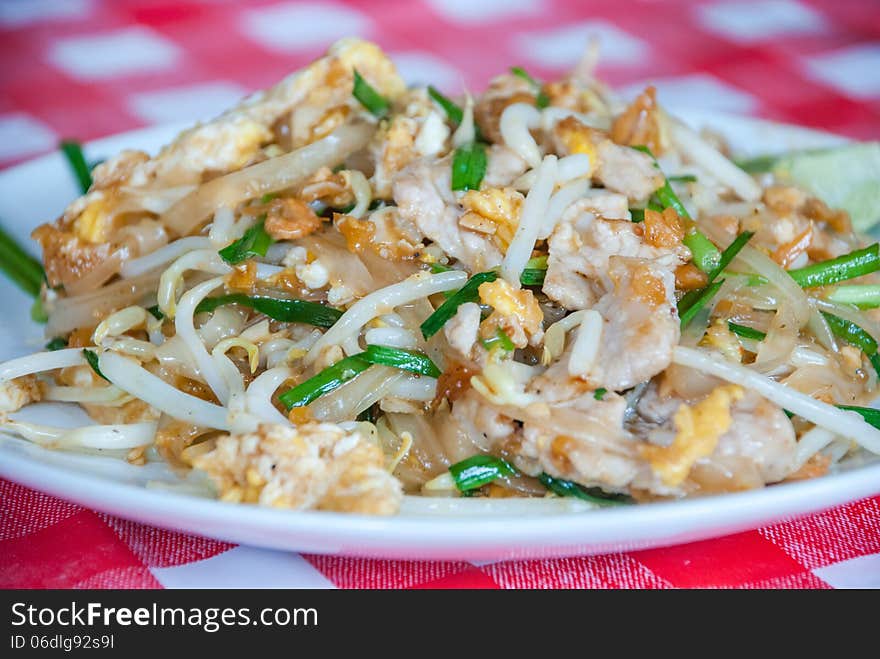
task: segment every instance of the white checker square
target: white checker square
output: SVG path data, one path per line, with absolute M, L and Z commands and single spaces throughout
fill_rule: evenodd
M 708 74 L 698 73 L 689 75 L 666 78 L 657 78 L 631 84 L 620 89 L 621 96 L 627 100 L 633 99 L 650 84 L 656 86 L 658 103 L 672 111 L 684 108 L 697 108 L 744 114 L 752 112 L 758 104 L 757 100 L 748 93 Z
M 425 52 L 411 51 L 390 53 L 389 56 L 394 63 L 399 73 L 406 83 L 410 85 L 423 85 L 430 84 L 440 89 L 453 89 L 461 86 L 462 75 L 454 66 L 435 56 Z
M 45 21 L 77 19 L 82 18 L 92 12 L 92 0 L 0 0 L 0 25 L 12 28 L 22 27 Z
M 242 29 L 250 39 L 272 50 L 284 53 L 291 53 L 323 47 L 343 37 L 350 36 L 367 36 L 371 29 L 371 21 L 363 14 L 349 7 L 331 2 L 305 2 L 299 3 L 289 2 L 259 8 L 244 12 L 242 19 Z
M 16 158 L 47 150 L 56 146 L 58 139 L 57 135 L 47 126 L 38 120 L 26 114 L 20 113 L 0 114 L 0 160 L 4 160 Z
M 533 15 L 539 13 L 542 8 L 542 0 L 428 0 L 428 4 L 432 7 L 435 12 L 452 22 L 466 25 L 482 23 L 525 15 Z
M 77 78 L 84 80 L 101 80 L 120 76 L 163 71 L 172 67 L 180 58 L 180 51 L 175 44 L 153 31 L 143 26 L 135 26 L 115 31 L 60 39 L 52 45 L 48 56 L 54 66 Z
M 880 554 L 870 554 L 812 570 L 815 575 L 833 587 L 838 589 L 853 588 L 880 588 Z
M 232 82 L 222 81 L 210 82 L 138 93 L 131 95 L 128 99 L 128 104 L 133 113 L 150 123 L 164 123 L 203 120 L 209 119 L 238 103 L 247 93 L 244 88 Z
M 824 28 L 825 22 L 821 14 L 794 0 L 765 0 L 735 1 L 725 0 L 713 4 L 700 6 L 697 10 L 698 19 L 706 29 L 740 43 L 753 43 L 779 36 L 816 33 Z
M 807 74 L 852 97 L 862 99 L 868 99 L 880 96 L 880 43 L 870 43 L 848 47 L 828 53 L 814 56 L 807 60 Z
M 547 30 L 522 33 L 516 37 L 516 46 L 522 56 L 550 68 L 571 67 L 579 61 L 585 52 L 591 38 L 598 38 L 600 46 L 600 62 L 615 64 L 634 64 L 647 55 L 649 49 L 646 43 L 609 22 L 598 20 L 585 22 Z
M 203 560 L 177 566 L 149 569 L 158 581 L 167 588 L 334 588 L 333 584 L 301 556 L 294 553 L 240 546 Z

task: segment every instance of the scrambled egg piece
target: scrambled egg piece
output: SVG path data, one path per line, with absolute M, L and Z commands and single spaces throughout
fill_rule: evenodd
M 596 169 L 598 162 L 598 158 L 594 139 L 595 131 L 574 117 L 569 116 L 558 123 L 555 128 L 556 138 L 566 147 L 568 155 L 583 154 L 590 157 L 590 168 L 589 175 L 592 176 Z
M 538 341 L 543 337 L 543 312 L 537 300 L 529 289 L 517 289 L 502 278 L 495 281 L 481 284 L 478 290 L 481 303 L 492 306 L 494 311 L 481 325 L 481 336 L 486 337 L 493 336 L 498 328 L 506 332 L 516 346 L 521 348 Z
M 385 468 L 385 458 L 380 447 L 356 431 L 347 432 L 334 423 L 308 423 L 294 428 L 264 423 L 255 433 L 223 436 L 218 439 L 214 450 L 195 459 L 194 466 L 207 472 L 219 490 L 221 499 L 225 501 L 254 503 L 281 508 L 310 509 L 385 515 L 396 513 L 402 500 L 402 486 Z
M 512 240 L 518 224 L 524 198 L 522 194 L 511 188 L 490 188 L 482 190 L 470 190 L 463 195 L 459 203 L 467 210 L 459 219 L 460 226 L 482 233 L 494 235 L 498 248 L 506 250 Z
M 641 449 L 642 456 L 649 462 L 653 470 L 667 487 L 677 487 L 682 484 L 697 461 L 712 455 L 721 436 L 728 431 L 732 423 L 731 405 L 745 395 L 743 389 L 735 385 L 727 385 L 715 388 L 707 398 L 692 406 L 683 403 L 677 411 L 673 419 L 676 430 L 676 435 L 671 445 L 666 447 L 654 446 L 646 446 Z
M 42 394 L 35 375 L 27 375 L 4 382 L 0 382 L 0 413 L 8 413 L 17 411 L 30 403 L 42 400 Z

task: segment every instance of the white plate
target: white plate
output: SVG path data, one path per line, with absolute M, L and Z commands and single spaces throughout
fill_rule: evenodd
M 462 559 L 479 560 L 558 556 L 626 550 L 686 542 L 731 533 L 822 509 L 880 492 L 880 460 L 872 458 L 827 477 L 748 492 L 674 502 L 582 512 L 567 511 L 575 502 L 559 499 L 560 513 L 536 514 L 527 500 L 517 515 L 475 515 L 488 500 L 457 499 L 455 515 L 437 515 L 429 499 L 406 507 L 402 514 L 391 518 L 376 518 L 330 513 L 294 512 L 222 503 L 190 495 L 145 488 L 148 480 L 174 481 L 178 478 L 160 463 L 138 468 L 110 458 L 48 451 L 0 433 L 0 476 L 92 508 L 147 524 L 196 533 L 234 542 L 280 549 L 407 559 Z M 57 215 L 76 194 L 75 184 L 60 155 L 54 154 L 0 173 L 0 217 L 7 228 L 24 240 L 34 226 Z M 706 124 L 724 134 L 742 155 L 840 144 L 841 138 L 804 129 L 709 113 L 687 112 L 682 117 L 697 128 Z M 29 321 L 29 299 L 4 280 L 0 284 L 4 311 L 0 317 L 0 361 L 34 351 L 43 343 L 40 328 Z M 150 128 L 98 141 L 88 148 L 89 157 L 108 156 L 123 148 L 155 149 L 172 138 L 181 126 Z M 23 410 L 22 416 L 61 426 L 86 420 L 78 409 L 56 404 L 43 404 Z

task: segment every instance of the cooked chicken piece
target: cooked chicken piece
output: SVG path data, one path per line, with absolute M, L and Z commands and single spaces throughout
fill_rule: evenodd
M 510 185 L 528 169 L 527 162 L 512 150 L 502 144 L 494 144 L 487 148 L 487 163 L 486 172 L 483 179 L 482 187 L 497 188 L 502 188 Z
M 594 308 L 602 314 L 604 321 L 598 353 L 602 355 L 614 355 L 613 359 L 602 360 L 591 369 L 590 380 L 598 386 L 618 391 L 648 380 L 668 367 L 672 359 L 672 352 L 680 337 L 680 325 L 676 307 L 674 280 L 674 257 L 670 255 L 661 259 L 651 260 L 614 256 L 608 259 L 608 273 L 613 283 L 613 290 L 601 298 Z
M 473 273 L 499 266 L 503 256 L 494 245 L 491 236 L 461 227 L 459 221 L 462 211 L 451 188 L 451 158 L 447 157 L 436 161 L 424 159 L 415 160 L 395 177 L 393 185 L 393 194 L 402 218 L 416 225 L 423 235 L 439 245 L 446 254 L 461 261 Z
M 613 142 L 605 132 L 589 127 L 573 116 L 569 116 L 556 123 L 552 135 L 552 142 L 557 153 L 562 156 L 579 153 L 588 155 L 598 162 L 593 177 L 607 189 L 624 194 L 631 202 L 644 203 L 664 182 L 664 177 L 649 155 L 628 146 L 622 146 Z
M 387 125 L 382 126 L 373 139 L 369 148 L 375 167 L 371 182 L 375 198 L 390 199 L 392 191 L 392 183 L 394 176 L 416 158 L 429 156 L 436 157 L 448 151 L 450 131 L 443 116 L 430 99 L 425 89 L 420 88 L 407 91 L 396 104 L 402 111 L 393 115 Z
M 473 349 L 477 341 L 481 320 L 481 310 L 478 304 L 470 302 L 459 306 L 455 314 L 443 327 L 444 334 L 451 348 L 456 351 L 466 362 L 471 359 Z
M 568 309 L 582 309 L 591 307 L 600 296 L 611 289 L 611 283 L 608 279 L 608 261 L 611 256 L 624 256 L 652 260 L 664 258 L 664 262 L 671 272 L 690 259 L 690 251 L 681 244 L 671 248 L 650 246 L 642 236 L 642 227 L 627 220 L 615 220 L 596 218 L 595 209 L 610 202 L 599 205 L 604 196 L 578 201 L 569 208 L 549 239 L 548 267 L 543 288 L 544 293 Z
M 384 456 L 380 448 L 357 431 L 349 432 L 334 424 L 310 423 L 293 428 L 264 424 L 253 434 L 221 436 L 217 441 L 215 449 L 194 461 L 194 466 L 207 472 L 225 501 L 253 503 L 283 508 L 329 510 L 343 512 L 386 515 L 396 513 L 402 500 L 401 484 L 384 468 Z
M 42 393 L 35 375 L 27 375 L 0 383 L 0 413 L 9 413 L 18 411 L 23 407 L 33 402 L 39 402 L 42 398 Z

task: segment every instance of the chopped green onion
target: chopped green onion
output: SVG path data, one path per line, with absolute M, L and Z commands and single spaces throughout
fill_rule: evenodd
M 497 272 L 488 271 L 476 274 L 467 281 L 462 288 L 449 298 L 439 307 L 421 324 L 420 328 L 424 338 L 428 339 L 441 329 L 445 324 L 456 312 L 460 305 L 469 302 L 475 302 L 480 299 L 478 291 L 480 284 L 495 281 L 498 276 Z
M 39 323 L 44 324 L 48 322 L 48 315 L 43 306 L 41 297 L 37 296 L 31 306 L 30 311 L 30 316 L 33 321 Z
M 834 259 L 824 261 L 787 272 L 802 288 L 809 288 L 828 285 L 872 273 L 880 269 L 880 243 L 874 243 L 868 247 L 841 256 Z
M 55 351 L 66 348 L 68 345 L 68 340 L 62 337 L 55 337 L 45 344 L 45 349 L 49 351 Z
M 550 105 L 550 100 L 548 95 L 544 92 L 543 92 L 541 83 L 525 71 L 522 67 L 515 66 L 510 69 L 511 73 L 521 78 L 530 84 L 536 93 L 536 97 L 535 106 L 539 109 L 544 109 Z
M 723 251 L 717 263 L 708 274 L 707 287 L 686 293 L 678 302 L 678 310 L 681 317 L 683 328 L 694 316 L 699 307 L 690 315 L 691 308 L 698 304 L 702 306 L 711 299 L 720 286 L 715 286 L 715 279 L 732 261 L 754 234 L 750 232 L 743 232 Z M 707 297 L 706 292 L 714 286 L 714 292 Z
M 721 279 L 698 291 L 699 294 L 684 311 L 680 312 L 680 324 L 682 328 L 686 327 L 706 304 L 713 299 L 723 284 L 725 280 Z
M 32 296 L 37 296 L 40 292 L 45 275 L 42 265 L 25 251 L 10 235 L 0 228 L 0 269 L 17 285 L 24 291 Z
M 508 335 L 500 328 L 497 328 L 495 336 L 482 340 L 482 344 L 487 350 L 491 350 L 496 347 L 508 352 L 511 352 L 515 350 L 515 345 Z
M 354 71 L 354 80 L 353 95 L 364 107 L 376 117 L 381 118 L 387 114 L 390 103 L 362 77 L 356 69 Z
M 690 250 L 692 254 L 694 264 L 702 271 L 707 273 L 715 269 L 720 259 L 720 254 L 717 248 L 702 232 L 695 228 L 686 232 L 683 242 Z
M 527 269 L 542 269 L 546 270 L 548 266 L 548 255 L 541 255 L 543 256 L 534 257 L 528 260 L 525 267 Z
M 708 273 L 715 269 L 721 257 L 719 250 L 696 226 L 691 226 L 686 232 L 683 243 L 691 250 L 694 264 L 702 271 Z M 654 193 L 657 199 L 664 209 L 670 207 L 674 209 L 681 218 L 692 220 L 691 216 L 671 186 L 669 180 L 664 177 L 664 184 Z M 651 151 L 645 146 L 638 145 L 631 147 L 646 154 L 654 160 L 654 166 L 660 169 L 659 164 Z
M 545 488 L 557 495 L 563 497 L 573 497 L 601 506 L 608 506 L 625 505 L 633 502 L 627 495 L 609 494 L 595 488 L 586 488 L 574 482 L 550 476 L 542 472 L 537 478 Z
M 680 175 L 670 176 L 666 179 L 671 182 L 689 183 L 693 182 L 697 182 L 697 176 L 690 174 L 686 175 Z
M 516 474 L 514 467 L 504 460 L 490 455 L 478 454 L 454 464 L 449 467 L 449 471 L 452 476 L 456 486 L 461 492 L 467 492 L 481 487 L 503 476 L 512 476 Z
M 438 274 L 444 272 L 448 272 L 454 269 L 450 267 L 437 262 L 430 264 L 430 268 L 433 274 Z
M 262 216 L 256 223 L 246 230 L 243 236 L 218 252 L 227 263 L 234 265 L 252 257 L 265 256 L 268 248 L 274 241 L 264 229 L 265 216 Z
M 750 327 L 738 324 L 728 320 L 728 326 L 731 332 L 741 337 L 757 341 L 762 341 L 767 336 L 764 332 Z
M 862 416 L 865 421 L 874 427 L 880 429 L 880 410 L 872 408 L 844 405 L 836 405 L 839 409 L 851 411 L 855 412 Z
M 369 344 L 364 352 L 356 355 L 361 359 L 372 364 L 379 364 L 435 378 L 441 376 L 441 371 L 433 361 L 424 353 L 415 351 L 373 344 Z
M 341 317 L 343 312 L 335 308 L 314 302 L 292 299 L 282 299 L 260 296 L 251 296 L 239 293 L 234 293 L 215 297 L 209 297 L 202 300 L 196 308 L 195 313 L 212 312 L 218 307 L 230 304 L 236 304 L 253 309 L 275 320 L 286 322 L 293 322 L 302 323 L 324 328 L 329 328 Z
M 644 221 L 645 213 L 646 209 L 634 208 L 635 209 L 630 209 L 631 221 L 635 223 L 640 223 Z
M 99 367 L 99 360 L 98 356 L 93 350 L 83 349 L 82 353 L 88 364 L 97 375 L 109 382 L 109 380 L 101 371 Z
M 260 199 L 260 204 L 267 204 L 274 200 L 278 195 L 277 193 L 267 193 L 262 195 Z
M 862 309 L 867 309 L 880 307 L 880 285 L 846 285 L 836 287 L 827 295 L 827 299 L 834 302 L 842 304 L 850 304 Z
M 92 184 L 92 179 L 89 167 L 84 156 L 81 144 L 79 142 L 66 140 L 60 143 L 60 147 L 68 162 L 78 182 L 82 192 L 87 193 Z
M 485 174 L 487 166 L 487 158 L 484 145 L 479 142 L 473 142 L 457 148 L 454 155 L 452 167 L 452 178 L 451 187 L 453 191 L 466 190 L 478 190 Z
M 876 353 L 878 348 L 877 341 L 866 331 L 858 325 L 850 321 L 829 313 L 823 311 L 822 315 L 828 323 L 829 327 L 836 336 L 861 349 L 866 355 L 870 356 Z
M 603 400 L 604 397 L 607 392 L 607 388 L 599 388 L 595 390 L 594 395 L 594 399 L 599 401 Z
M 319 397 L 335 389 L 352 379 L 372 365 L 356 356 L 346 357 L 284 393 L 279 398 L 280 402 L 288 409 L 307 405 Z
M 436 102 L 437 102 L 446 113 L 449 119 L 456 125 L 460 124 L 463 118 L 463 112 L 462 108 L 435 88 L 432 86 L 428 86 L 428 95 Z
M 744 171 L 751 174 L 768 172 L 772 170 L 776 164 L 782 158 L 779 156 L 766 155 L 751 158 L 733 161 L 735 165 Z
M 164 313 L 159 309 L 158 304 L 148 308 L 145 310 L 152 315 L 156 320 L 163 320 L 165 317 Z M 205 300 L 202 301 L 205 302 Z
M 530 268 L 525 268 L 520 277 L 521 284 L 525 286 L 542 286 L 544 283 L 546 275 L 546 269 Z

